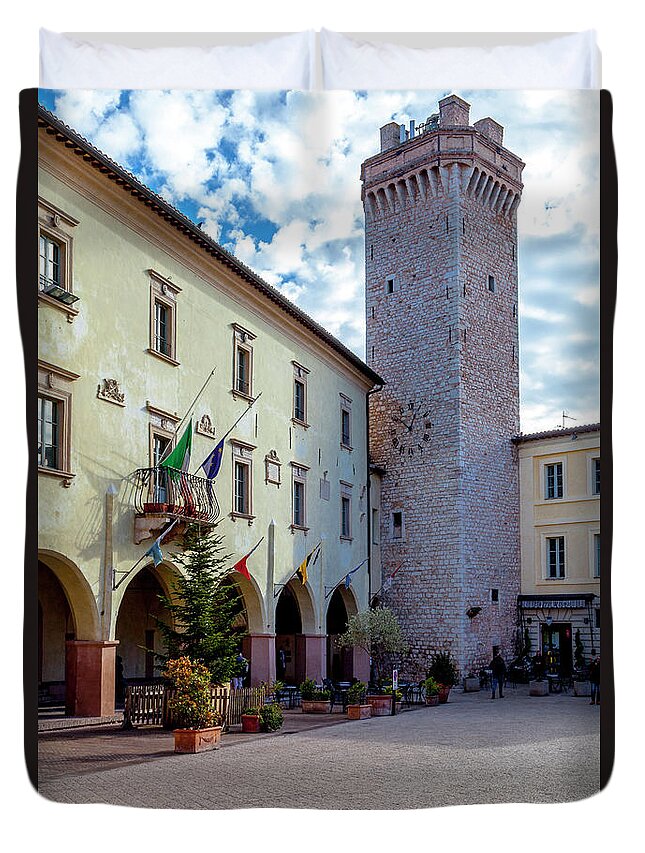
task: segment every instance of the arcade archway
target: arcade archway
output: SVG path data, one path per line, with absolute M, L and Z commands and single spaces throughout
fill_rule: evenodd
M 283 587 L 277 602 L 275 620 L 276 678 L 288 684 L 299 684 L 310 674 L 307 657 L 312 654 L 311 645 L 307 640 L 314 634 L 315 624 L 314 609 L 310 594 L 306 587 L 297 582 L 290 582 Z
M 129 682 L 155 679 L 161 675 L 162 665 L 158 656 L 166 652 L 157 618 L 168 624 L 172 624 L 171 614 L 159 598 L 160 594 L 168 597 L 168 586 L 164 579 L 153 566 L 149 565 L 141 569 L 130 581 L 124 593 L 119 606 L 116 623 L 116 638 L 119 642 L 117 650 L 124 679 Z M 117 672 L 120 663 L 117 659 Z
M 354 654 L 354 649 L 350 647 L 340 647 L 337 642 L 337 637 L 346 631 L 349 616 L 357 612 L 356 602 L 351 592 L 344 587 L 337 587 L 331 596 L 327 610 L 326 622 L 327 644 L 327 677 L 336 682 L 350 681 L 355 677 Z
M 67 661 L 67 640 L 97 640 L 99 635 L 98 615 L 95 598 L 87 581 L 76 565 L 56 552 L 40 551 L 38 557 L 38 664 L 39 704 L 66 703 Z

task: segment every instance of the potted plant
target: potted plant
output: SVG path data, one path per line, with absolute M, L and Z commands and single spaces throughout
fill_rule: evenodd
M 259 718 L 260 730 L 264 732 L 271 732 L 276 731 L 282 727 L 284 720 L 284 714 L 280 704 L 275 702 L 263 705 L 259 710 Z
M 250 707 L 243 710 L 241 715 L 242 733 L 260 733 L 260 707 Z
M 427 706 L 438 706 L 440 699 L 440 690 L 441 686 L 433 676 L 430 675 L 421 683 L 425 693 L 425 702 Z
M 176 753 L 195 753 L 219 748 L 222 728 L 221 720 L 212 707 L 210 687 L 211 682 L 209 669 L 201 663 L 184 656 L 167 662 L 164 675 L 171 683 L 175 693 L 168 702 L 169 709 L 181 726 L 173 730 Z
M 463 682 L 463 688 L 464 692 L 478 692 L 480 689 L 480 679 L 471 671 L 469 671 L 468 675 L 464 677 Z
M 331 710 L 331 695 L 329 690 L 323 689 L 319 689 L 313 679 L 307 678 L 301 683 L 299 688 L 301 696 L 301 708 L 303 713 L 329 713 Z
M 367 719 L 371 717 L 372 706 L 369 704 L 365 704 L 365 698 L 367 690 L 367 685 L 363 682 L 357 681 L 348 689 L 347 696 L 347 715 L 349 720 L 356 720 Z
M 458 679 L 458 670 L 456 664 L 449 652 L 439 651 L 433 655 L 427 675 L 432 677 L 440 685 L 439 696 L 439 701 L 442 705 L 447 702 L 451 687 L 457 683 Z

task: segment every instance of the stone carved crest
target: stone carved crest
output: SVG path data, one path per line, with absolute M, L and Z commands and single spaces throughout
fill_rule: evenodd
M 122 406 L 125 406 L 125 395 L 121 390 L 119 383 L 116 379 L 110 378 L 104 378 L 97 388 L 97 398 Z
M 265 457 L 265 482 L 275 484 L 279 486 L 281 482 L 281 462 L 277 454 L 276 450 L 272 449 Z
M 210 416 L 208 413 L 204 413 L 199 420 L 196 427 L 196 432 L 211 438 L 215 438 L 216 434 L 215 429 Z

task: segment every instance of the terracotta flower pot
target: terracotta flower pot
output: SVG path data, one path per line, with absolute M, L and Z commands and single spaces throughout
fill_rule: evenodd
M 392 711 L 392 698 L 391 694 L 376 694 L 366 696 L 366 702 L 369 703 L 372 709 L 372 716 L 383 716 L 390 715 Z
M 349 720 L 362 720 L 371 718 L 372 714 L 372 707 L 370 704 L 362 705 L 356 704 L 358 705 L 347 705 L 347 716 Z
M 330 713 L 331 708 L 331 704 L 329 700 L 301 700 L 301 708 L 303 713 L 319 714 Z
M 426 696 L 425 702 L 426 706 L 438 706 L 440 699 L 438 693 L 434 695 Z
M 177 729 L 173 730 L 176 753 L 196 753 L 219 748 L 222 727 L 220 726 L 197 729 Z
M 245 714 L 241 714 L 242 732 L 245 733 L 260 733 L 260 719 L 259 715 Z
M 439 699 L 439 704 L 443 704 L 447 703 L 450 692 L 451 687 L 444 685 L 440 685 L 439 694 L 438 693 Z

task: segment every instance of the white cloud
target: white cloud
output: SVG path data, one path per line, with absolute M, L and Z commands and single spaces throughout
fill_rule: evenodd
M 59 96 L 55 105 L 60 116 L 178 206 L 188 206 L 191 215 L 203 222 L 202 228 L 361 355 L 364 350 L 364 257 L 360 171 L 361 162 L 379 151 L 379 127 L 388 122 L 423 121 L 447 92 L 289 93 L 238 91 L 225 96 L 211 92 L 130 92 L 129 103 L 116 92 L 68 92 Z M 551 417 L 552 409 L 539 400 L 548 376 L 550 384 L 567 383 L 566 396 L 572 395 L 571 373 L 575 371 L 580 380 L 579 399 L 597 400 L 596 362 L 590 356 L 597 333 L 591 314 L 598 309 L 598 103 L 596 93 L 530 92 L 460 92 L 472 105 L 471 122 L 489 114 L 505 126 L 505 144 L 525 160 L 523 201 L 519 209 L 523 393 L 523 418 Z

